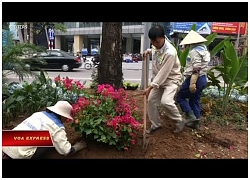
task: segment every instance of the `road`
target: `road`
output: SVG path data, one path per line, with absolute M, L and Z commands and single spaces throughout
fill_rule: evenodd
M 86 81 L 85 86 L 88 87 L 89 87 L 90 84 L 92 79 L 91 76 L 92 72 L 96 69 L 86 70 L 84 69 L 84 65 L 78 69 L 74 69 L 74 71 L 70 72 L 63 72 L 59 70 L 47 70 L 45 71 L 49 74 L 47 76 L 50 78 L 55 79 L 53 78 L 59 75 L 61 76 L 59 77 L 65 77 L 67 76 L 72 79 L 77 81 L 79 80 L 82 82 Z M 141 83 L 142 67 L 142 63 L 141 61 L 137 63 L 122 63 L 124 81 L 134 83 Z M 14 74 L 8 76 L 10 82 L 19 82 L 19 81 L 16 75 Z M 149 68 L 149 81 L 151 77 L 151 63 L 150 61 Z M 31 77 L 27 78 L 25 78 L 25 81 L 31 82 L 34 79 Z M 38 73 L 40 72 L 36 71 L 34 72 Z
M 67 76 L 72 79 L 77 81 L 79 80 L 82 82 L 86 81 L 85 86 L 88 87 L 89 87 L 90 84 L 92 79 L 91 77 L 92 71 L 97 69 L 86 70 L 84 69 L 84 65 L 78 69 L 74 69 L 74 71 L 70 72 L 63 72 L 59 70 L 47 70 L 48 76 L 49 77 L 53 79 L 59 75 L 61 76 L 59 77 L 65 77 Z M 137 83 L 141 84 L 142 66 L 142 62 L 140 61 L 137 63 L 127 63 L 123 62 L 122 66 L 123 72 L 124 81 L 133 83 Z M 10 82 L 19 82 L 18 77 L 17 79 L 16 75 L 12 74 L 13 75 L 8 76 Z M 150 61 L 149 66 L 149 81 L 150 83 L 151 75 L 152 65 Z M 29 82 L 33 81 L 33 78 L 27 78 L 24 80 Z M 223 81 L 221 77 L 218 79 L 221 81 L 221 85 L 223 85 Z M 218 72 L 215 73 L 218 75 Z M 38 70 L 37 73 L 39 73 Z

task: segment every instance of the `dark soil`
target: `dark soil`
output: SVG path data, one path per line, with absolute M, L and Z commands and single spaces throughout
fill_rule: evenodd
M 206 118 L 203 114 L 201 121 L 201 126 L 199 130 L 193 130 L 187 127 L 184 128 L 183 132 L 179 134 L 175 134 L 172 132 L 176 123 L 171 121 L 162 116 L 163 126 L 164 127 L 154 132 L 154 134 L 148 137 L 148 144 L 146 144 L 147 141 L 143 141 L 142 134 L 137 144 L 128 151 L 119 151 L 113 147 L 103 144 L 98 143 L 94 141 L 86 140 L 87 144 L 87 148 L 71 156 L 63 156 L 57 153 L 54 149 L 45 156 L 45 158 L 54 159 L 108 159 L 152 159 L 194 159 L 248 159 L 248 129 L 244 130 L 239 130 L 235 125 L 231 124 L 224 126 L 222 126 L 215 122 L 206 120 Z M 129 96 L 130 97 L 135 99 L 140 110 L 142 110 L 142 117 L 143 115 L 143 104 L 144 99 L 141 91 L 127 91 Z M 70 143 L 74 143 L 81 138 L 79 134 L 75 133 L 70 124 L 65 124 L 66 129 Z M 19 123 L 25 118 L 21 117 L 14 122 L 12 127 Z M 150 124 L 147 118 L 147 126 L 151 125 Z M 147 147 L 143 149 L 143 145 L 147 145 Z

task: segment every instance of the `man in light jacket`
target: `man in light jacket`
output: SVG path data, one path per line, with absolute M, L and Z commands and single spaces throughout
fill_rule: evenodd
M 150 39 L 152 44 L 152 48 L 147 50 L 143 54 L 144 60 L 147 54 L 151 53 L 152 57 L 152 81 L 150 85 L 144 92 L 148 99 L 148 115 L 151 122 L 151 127 L 147 131 L 147 133 L 152 133 L 158 129 L 162 126 L 161 121 L 159 116 L 158 107 L 161 104 L 164 108 L 165 112 L 169 119 L 177 122 L 175 128 L 173 132 L 178 133 L 182 131 L 184 126 L 185 126 L 185 122 L 180 113 L 175 103 L 174 98 L 178 88 L 181 78 L 181 67 L 179 59 L 177 55 L 177 51 L 170 41 L 165 35 L 163 27 L 156 25 L 149 30 L 148 35 Z

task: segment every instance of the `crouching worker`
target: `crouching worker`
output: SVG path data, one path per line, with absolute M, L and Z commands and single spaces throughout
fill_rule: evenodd
M 55 148 L 58 153 L 62 155 L 68 155 L 73 154 L 81 150 L 86 147 L 86 142 L 77 142 L 73 147 L 68 140 L 63 122 L 64 122 L 68 119 L 74 120 L 71 115 L 72 106 L 66 101 L 59 101 L 53 106 L 47 107 L 45 111 L 38 112 L 34 113 L 12 130 L 48 130 L 51 136 L 52 141 Z M 40 158 L 49 150 L 51 150 L 51 147 L 30 147 L 20 146 L 18 147 L 3 147 L 3 159 L 35 159 Z

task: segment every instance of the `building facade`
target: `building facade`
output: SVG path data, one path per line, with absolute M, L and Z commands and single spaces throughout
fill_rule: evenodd
M 102 22 L 63 22 L 67 29 L 67 32 L 63 32 L 57 31 L 55 33 L 55 48 L 74 53 L 83 49 L 87 49 L 89 53 L 93 49 L 100 49 L 102 37 Z M 122 45 L 122 52 L 124 53 L 128 52 L 133 53 L 142 53 L 144 49 L 143 50 L 144 38 L 144 26 L 146 22 L 123 22 L 122 31 L 123 38 Z M 169 27 L 170 22 L 154 22 L 150 24 L 152 25 L 159 24 L 166 28 Z M 168 30 L 166 34 L 169 34 Z
M 61 49 L 66 51 L 75 53 L 83 49 L 87 49 L 89 53 L 93 49 L 99 50 L 101 45 L 102 35 L 102 22 L 63 22 L 67 29 L 67 32 L 63 32 L 57 31 L 55 33 L 55 49 Z M 123 53 L 127 52 L 136 53 L 140 53 L 141 49 L 140 50 L 141 44 L 141 38 L 142 40 L 144 35 L 143 32 L 143 22 L 124 22 L 122 28 L 123 37 L 122 48 Z

